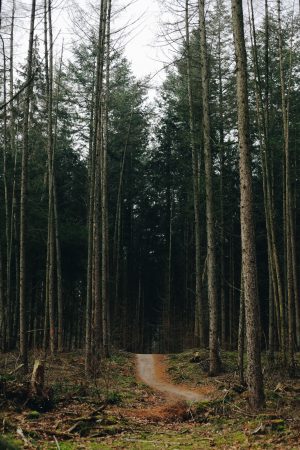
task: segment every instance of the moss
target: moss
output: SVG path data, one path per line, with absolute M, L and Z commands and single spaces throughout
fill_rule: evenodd
M 32 420 L 36 420 L 40 418 L 41 414 L 37 411 L 36 411 L 32 410 L 34 411 L 29 412 L 26 416 L 27 419 Z
M 201 402 L 197 402 L 195 405 L 195 412 L 196 414 L 200 414 L 205 413 L 208 409 L 210 405 L 210 402 L 208 401 L 203 401 Z
M 59 445 L 61 450 L 76 450 L 74 449 L 78 448 L 78 443 L 74 442 L 60 442 Z M 50 450 L 50 448 L 49 446 L 49 450 Z M 54 447 L 50 447 L 52 448 L 54 448 Z
M 9 435 L 3 435 L 0 440 L 0 450 L 15 450 L 22 449 L 23 447 L 23 442 L 20 440 L 14 438 L 13 436 Z
M 111 416 L 107 416 L 102 419 L 101 422 L 102 425 L 116 425 L 118 423 L 118 419 L 116 417 L 109 415 Z
M 269 424 L 271 428 L 272 431 L 276 431 L 280 432 L 285 431 L 286 427 L 285 420 L 283 419 L 272 419 Z
M 217 435 L 214 439 L 214 444 L 218 447 L 222 445 L 231 446 L 241 444 L 247 444 L 248 442 L 247 436 L 241 431 L 234 431 L 229 433 L 225 432 L 220 435 L 215 434 Z

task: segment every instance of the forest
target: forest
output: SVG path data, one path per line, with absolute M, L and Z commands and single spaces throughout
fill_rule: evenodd
M 162 82 L 153 93 L 153 74 L 138 78 L 126 53 L 126 42 L 135 23 L 117 30 L 116 22 L 131 2 L 106 0 L 72 3 L 73 32 L 69 44 L 58 38 L 57 19 L 64 9 L 58 0 L 0 1 L 0 415 L 4 440 L 2 448 L 207 448 L 211 438 L 217 448 L 299 448 L 300 444 L 300 259 L 299 211 L 300 189 L 300 4 L 292 0 L 155 0 L 170 19 L 161 23 L 160 41 L 165 43 L 168 55 Z M 241 413 L 246 420 L 258 414 L 259 419 L 250 433 L 224 437 L 224 442 L 215 441 L 217 422 L 227 417 L 235 425 Z M 159 424 L 169 423 L 170 441 L 163 446 L 156 436 L 158 427 L 146 439 L 138 426 L 148 427 L 159 404 Z M 193 444 L 174 440 L 186 426 L 189 437 L 204 419 L 213 424 L 210 437 Z M 86 415 L 58 433 L 50 420 L 65 420 L 65 402 Z M 143 401 L 148 402 L 149 411 L 135 418 L 126 409 L 130 408 L 144 411 Z M 171 401 L 172 386 L 178 384 L 186 385 Z M 41 431 L 43 421 L 51 423 L 51 432 Z M 120 434 L 125 436 L 123 444 L 114 439 Z M 12 410 L 20 414 L 15 424 Z M 127 417 L 126 424 L 114 418 Z M 253 426 L 243 421 L 243 430 Z M 156 373 L 165 372 L 164 382 Z M 270 439 L 265 442 L 252 443 L 257 439 Z

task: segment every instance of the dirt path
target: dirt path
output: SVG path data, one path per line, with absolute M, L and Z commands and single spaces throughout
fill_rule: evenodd
M 137 368 L 137 376 L 146 384 L 170 398 L 178 400 L 178 399 L 190 402 L 204 401 L 208 399 L 205 395 L 189 389 L 187 387 L 180 385 L 175 385 L 168 382 L 163 362 L 164 358 L 164 355 L 146 354 L 136 354 Z

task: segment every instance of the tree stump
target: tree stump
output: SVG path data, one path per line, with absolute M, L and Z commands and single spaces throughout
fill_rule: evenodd
M 34 367 L 32 372 L 31 381 L 31 390 L 33 395 L 39 397 L 43 397 L 44 393 L 44 364 L 39 360 L 35 360 Z

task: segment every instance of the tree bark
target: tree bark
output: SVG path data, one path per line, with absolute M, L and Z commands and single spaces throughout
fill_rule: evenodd
M 109 240 L 108 217 L 108 187 L 107 182 L 108 168 L 107 164 L 108 128 L 108 122 L 109 118 L 108 113 L 109 91 L 110 83 L 110 27 L 111 5 L 111 0 L 108 0 L 106 7 L 107 8 L 106 12 L 107 16 L 106 19 L 104 48 L 106 68 L 105 79 L 105 89 L 103 95 L 103 114 L 102 118 L 103 124 L 103 138 L 101 172 L 101 208 L 102 212 L 101 216 L 102 222 L 102 290 L 101 294 L 102 298 L 102 324 L 103 348 L 104 356 L 107 357 L 110 355 L 110 340 L 109 311 Z
M 189 12 L 189 0 L 186 0 L 185 15 L 186 47 L 187 45 L 187 81 L 188 89 L 189 111 L 189 120 L 190 142 L 192 157 L 193 183 L 194 218 L 195 246 L 195 322 L 194 333 L 196 341 L 196 345 L 204 346 L 204 328 L 203 307 L 201 277 L 201 249 L 200 226 L 200 182 L 199 159 L 196 148 L 195 137 L 194 109 L 193 104 L 192 79 L 191 68 L 192 70 L 190 45 Z
M 33 55 L 34 33 L 36 0 L 32 0 L 29 43 L 27 62 L 27 74 L 26 78 L 28 83 L 26 90 L 24 113 L 23 138 L 22 154 L 21 173 L 21 184 L 20 207 L 20 293 L 19 291 L 20 298 L 20 351 L 22 362 L 24 365 L 24 371 L 28 372 L 28 356 L 27 333 L 27 325 L 26 310 L 27 306 L 26 295 L 26 271 L 27 267 L 26 262 L 27 219 L 27 198 L 28 192 L 27 188 L 28 182 L 28 166 L 29 144 L 29 113 L 31 89 L 30 81 L 32 77 L 32 67 Z
M 287 313 L 288 319 L 288 339 L 287 339 L 289 358 L 288 362 L 291 370 L 294 371 L 295 363 L 295 357 L 294 353 L 295 349 L 294 321 L 295 315 L 295 302 L 298 301 L 298 293 L 296 267 L 295 246 L 295 238 L 293 226 L 294 220 L 292 210 L 291 187 L 291 167 L 289 141 L 289 92 L 286 92 L 285 81 L 283 53 L 283 43 L 281 17 L 281 1 L 277 0 L 278 28 L 278 45 L 281 92 L 281 103 L 284 139 L 284 196 L 283 200 L 284 220 L 284 234 L 286 265 L 286 279 L 287 305 L 288 309 Z
M 203 118 L 204 150 L 205 174 L 206 200 L 206 219 L 207 241 L 207 269 L 208 289 L 209 311 L 209 325 L 210 375 L 214 376 L 218 374 L 221 368 L 221 363 L 218 348 L 218 296 L 217 287 L 216 264 L 215 222 L 214 211 L 213 182 L 213 169 L 212 162 L 210 121 L 209 102 L 209 81 L 206 34 L 205 13 L 205 0 L 199 0 L 200 43 L 201 53 L 201 70 L 202 92 Z
M 241 277 L 240 304 L 239 317 L 238 340 L 238 362 L 239 376 L 240 384 L 243 385 L 245 384 L 244 371 L 244 359 L 245 337 L 245 306 L 244 297 L 243 278 L 243 274 L 241 271 Z
M 247 69 L 247 61 L 244 32 L 242 0 L 232 0 L 232 12 L 233 30 L 237 69 L 237 98 L 238 120 L 239 149 L 240 157 L 239 165 L 240 175 L 240 189 L 241 201 L 240 208 L 242 251 L 242 260 L 243 280 L 245 300 L 245 309 L 247 344 L 247 356 L 248 360 L 247 369 L 247 378 L 249 394 L 249 401 L 252 408 L 261 408 L 264 403 L 264 397 L 263 380 L 261 366 L 260 327 L 260 318 L 258 296 L 256 264 L 255 237 L 253 211 L 252 177 L 251 168 L 251 150 L 249 134 L 249 115 Z
M 57 141 L 58 123 L 59 102 L 60 90 L 62 67 L 64 44 L 62 44 L 58 76 L 57 80 L 56 101 L 56 105 L 55 120 L 53 138 L 54 139 L 53 146 L 53 203 L 54 223 L 55 245 L 56 267 L 57 302 L 57 347 L 59 352 L 63 351 L 63 304 L 63 285 L 61 255 L 60 237 L 59 228 L 59 223 L 57 199 L 57 190 L 55 173 L 54 166 L 54 159 L 56 148 Z
M 268 6 L 266 3 L 265 32 L 266 32 L 265 53 L 266 74 L 267 86 L 265 91 L 266 101 L 264 106 L 261 78 L 257 51 L 256 34 L 253 1 L 250 0 L 251 33 L 252 50 L 254 63 L 255 86 L 256 102 L 257 118 L 259 130 L 261 159 L 264 202 L 267 236 L 269 276 L 272 281 L 272 299 L 274 294 L 274 299 L 278 307 L 279 314 L 280 340 L 282 352 L 285 354 L 285 338 L 284 307 L 284 299 L 279 258 L 278 244 L 276 240 L 275 231 L 274 215 L 272 204 L 273 204 L 271 183 L 269 147 L 269 103 L 268 99 L 269 95 L 268 88 L 268 47 L 269 43 L 268 14 Z

